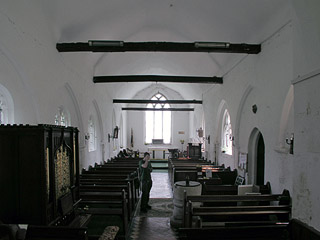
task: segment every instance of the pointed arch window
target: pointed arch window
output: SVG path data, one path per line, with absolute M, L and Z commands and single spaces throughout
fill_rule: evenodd
M 4 115 L 5 107 L 3 101 L 1 98 L 1 95 L 0 97 L 0 124 L 4 124 L 5 122 L 5 113 Z
M 168 144 L 172 143 L 171 142 L 171 111 L 167 111 L 163 110 L 165 111 L 146 111 L 145 117 L 146 123 L 146 133 L 145 142 L 148 143 L 152 143 L 152 139 L 163 139 L 163 143 Z M 156 104 L 149 104 L 148 103 L 147 108 L 159 109 L 163 109 L 170 108 L 170 105 L 166 103 L 162 104 L 158 103 Z M 159 93 L 157 93 L 150 99 L 153 100 L 157 100 L 164 101 L 168 99 L 163 95 L 164 94 Z
M 230 116 L 227 110 L 225 110 L 222 123 L 222 135 L 221 144 L 222 152 L 226 153 L 224 154 L 232 155 L 232 143 L 233 139 L 232 132 L 232 128 L 231 123 Z
M 58 113 L 55 116 L 55 125 L 65 126 L 66 127 L 70 126 L 71 121 L 70 119 L 70 115 L 68 111 L 62 106 L 61 105 L 58 109 Z
M 0 84 L 0 124 L 13 124 L 14 122 L 14 106 L 13 99 L 10 93 L 7 88 L 6 88 Z
M 89 136 L 88 149 L 89 152 L 97 150 L 96 149 L 96 131 L 95 124 L 94 120 L 92 116 L 91 115 L 88 123 L 88 132 Z

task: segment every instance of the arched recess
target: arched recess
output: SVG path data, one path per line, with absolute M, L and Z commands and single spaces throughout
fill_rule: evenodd
M 98 120 L 98 124 L 99 128 L 97 129 L 100 131 L 101 141 L 101 142 L 103 145 L 105 140 L 104 135 L 104 131 L 102 118 L 101 114 L 100 109 L 96 100 L 94 98 L 93 103 L 96 113 L 96 115 Z
M 73 103 L 77 118 L 77 123 L 78 121 L 80 133 L 84 133 L 84 126 L 82 120 L 82 116 L 80 108 L 78 102 L 74 93 L 69 83 L 65 83 L 65 87 Z M 80 138 L 80 143 L 84 144 L 83 139 L 85 138 Z
M 220 142 L 221 136 L 220 136 L 222 124 L 221 124 L 223 120 L 223 115 L 226 109 L 227 109 L 227 105 L 225 100 L 221 100 L 221 101 L 218 108 L 217 115 L 217 119 L 215 128 L 215 132 L 217 133 L 215 137 L 215 142 L 220 144 Z
M 221 100 L 221 101 L 218 108 L 217 115 L 217 119 L 215 129 L 216 132 L 214 145 L 215 149 L 214 148 L 215 154 L 215 163 L 218 164 L 224 164 L 233 168 L 236 168 L 236 165 L 234 155 L 234 150 L 233 143 L 234 142 L 230 141 L 231 146 L 231 150 L 227 152 L 229 153 L 228 154 L 224 152 L 222 141 L 223 128 L 226 114 L 227 112 L 230 118 L 232 114 L 230 113 L 228 104 L 225 100 Z M 231 118 L 230 119 L 230 124 L 232 127 L 232 123 Z M 231 132 L 232 132 L 232 128 L 230 127 L 231 128 Z
M 0 124 L 13 124 L 14 122 L 14 103 L 12 97 L 10 93 L 4 86 L 0 84 Z
M 205 128 L 204 119 L 204 114 L 203 107 L 201 106 L 196 106 L 194 110 L 194 114 L 193 127 L 192 131 L 194 132 L 194 138 L 195 142 L 198 142 L 203 143 L 203 137 L 202 137 L 205 131 L 204 126 Z M 201 131 L 202 129 L 200 136 L 199 135 L 199 131 L 201 127 Z M 202 147 L 203 149 L 203 144 Z
M 112 120 L 111 134 L 114 138 L 113 133 L 114 135 L 114 129 L 117 125 L 116 115 L 115 113 L 115 109 L 113 109 Z M 112 151 L 116 151 L 118 147 L 117 144 L 118 143 L 117 139 L 113 138 L 112 139 L 112 149 L 113 147 Z
M 282 153 L 288 153 L 289 151 L 289 146 L 285 144 L 285 139 L 291 137 L 287 135 L 289 133 L 286 131 L 292 130 L 292 134 L 293 132 L 293 127 L 292 125 L 292 129 L 289 129 L 290 122 L 293 125 L 293 119 L 290 119 L 291 115 L 293 118 L 293 109 L 294 95 L 294 91 L 293 86 L 290 86 L 285 101 L 283 105 L 281 116 L 279 129 L 278 133 L 278 140 L 276 145 L 275 148 L 276 151 Z
M 264 139 L 262 133 L 256 128 L 254 128 L 251 133 L 249 138 L 248 151 L 248 157 L 247 178 L 247 183 L 250 184 L 264 184 L 265 168 L 265 148 Z
M 124 148 L 124 131 L 125 133 L 124 129 L 123 116 L 121 111 L 120 118 L 120 125 L 119 129 L 120 127 L 119 131 L 120 131 L 119 137 L 120 139 L 119 138 L 120 144 L 120 148 Z
M 240 101 L 237 112 L 235 124 L 234 129 L 234 138 L 235 148 L 239 150 L 239 136 L 240 126 L 241 118 L 244 106 L 247 99 L 253 88 L 251 85 L 249 85 L 244 92 Z

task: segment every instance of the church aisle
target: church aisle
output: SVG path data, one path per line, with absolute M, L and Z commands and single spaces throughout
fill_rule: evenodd
M 151 173 L 153 184 L 150 194 L 150 198 L 172 198 L 173 196 L 170 183 L 169 182 L 168 171 L 155 170 Z
M 172 216 L 173 207 L 172 192 L 168 177 L 168 173 L 161 171 L 154 171 L 152 174 L 153 186 L 150 195 L 150 200 L 149 202 L 152 207 L 153 208 L 146 213 L 140 213 L 139 208 L 136 215 L 133 220 L 130 237 L 129 236 L 129 240 L 160 240 L 164 239 L 169 240 L 174 240 L 178 239 L 177 233 L 174 229 L 170 227 L 170 216 Z

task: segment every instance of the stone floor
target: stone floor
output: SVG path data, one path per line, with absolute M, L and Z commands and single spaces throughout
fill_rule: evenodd
M 150 194 L 150 198 L 171 198 L 173 197 L 170 183 L 169 182 L 168 174 L 166 170 L 166 172 L 161 172 L 154 171 L 152 174 L 153 185 Z
M 153 186 L 150 195 L 151 200 L 150 201 L 152 206 L 152 202 L 163 202 L 163 205 L 168 206 L 164 208 L 163 214 L 153 215 L 154 211 L 158 207 L 156 203 L 154 203 L 154 208 L 147 213 L 141 214 L 138 210 L 134 219 L 133 220 L 131 229 L 130 240 L 174 240 L 178 239 L 175 229 L 171 228 L 170 223 L 170 218 L 171 214 L 168 215 L 168 209 L 173 209 L 172 196 L 172 191 L 170 186 L 167 172 L 158 172 L 154 171 L 152 174 Z M 160 216 L 163 215 L 164 217 Z

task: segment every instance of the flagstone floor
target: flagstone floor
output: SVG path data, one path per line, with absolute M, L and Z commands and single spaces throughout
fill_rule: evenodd
M 169 182 L 168 173 L 166 172 L 159 172 L 155 171 L 153 172 L 152 173 L 152 177 L 153 185 L 150 194 L 150 198 L 172 198 L 173 196 L 170 183 Z
M 133 221 L 131 229 L 130 240 L 174 240 L 178 239 L 176 230 L 170 227 L 170 212 L 168 215 L 168 210 L 173 209 L 172 198 L 172 192 L 168 177 L 168 172 L 161 172 L 153 171 L 152 176 L 153 184 L 150 195 L 151 200 L 149 201 L 154 208 L 147 213 L 142 214 L 138 211 Z M 155 216 L 154 212 L 157 210 L 159 211 L 161 201 L 163 202 L 162 206 L 164 206 L 163 214 L 159 213 Z M 164 217 L 160 216 L 163 215 Z

